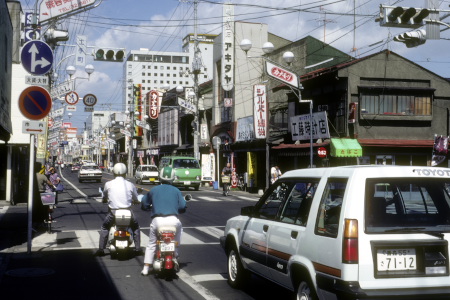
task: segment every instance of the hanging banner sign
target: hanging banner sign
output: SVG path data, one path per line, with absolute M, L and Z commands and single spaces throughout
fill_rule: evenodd
M 70 80 L 69 80 L 62 83 L 51 88 L 51 94 L 52 98 L 57 98 L 67 94 L 68 93 L 74 90 L 74 79 Z
M 147 95 L 149 103 L 149 115 L 151 119 L 157 119 L 159 115 L 160 104 L 159 93 L 159 92 L 155 90 L 151 90 Z
M 298 89 L 299 87 L 299 83 L 298 76 L 294 73 L 285 69 L 270 62 L 266 61 L 265 63 L 267 75 L 291 86 Z
M 256 139 L 266 139 L 267 117 L 267 108 L 266 85 L 255 85 L 254 88 L 254 130 Z
M 223 4 L 223 23 L 222 36 L 223 40 L 222 51 L 222 67 L 221 71 L 222 77 L 221 81 L 223 90 L 227 91 L 231 91 L 234 86 L 234 36 L 235 38 L 234 29 L 234 6 L 231 4 Z
M 80 10 L 95 3 L 96 0 L 84 0 L 82 1 L 78 0 L 43 0 L 40 5 L 40 10 L 39 8 L 40 15 L 39 19 L 41 24 L 48 20 L 53 19 L 57 17 L 62 15 L 71 13 L 75 11 Z
M 59 108 L 61 109 L 57 109 L 51 112 L 50 114 L 52 118 L 57 118 L 55 117 L 63 116 L 64 114 L 64 108 Z

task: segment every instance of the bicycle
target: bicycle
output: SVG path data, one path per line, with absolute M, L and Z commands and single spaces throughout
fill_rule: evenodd
M 229 192 L 231 188 L 231 184 L 230 183 L 231 179 L 230 176 L 222 176 L 222 182 L 224 186 L 224 195 L 227 196 L 228 196 Z
M 44 221 L 46 225 L 47 233 L 51 233 L 52 229 L 53 217 L 52 218 L 53 206 L 55 205 L 56 193 L 54 192 L 49 192 L 47 193 L 41 193 L 41 200 L 43 204 L 43 205 L 48 207 L 48 214 L 46 220 Z

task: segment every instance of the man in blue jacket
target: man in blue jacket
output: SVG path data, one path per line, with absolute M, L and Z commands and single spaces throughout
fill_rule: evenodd
M 177 216 L 180 212 L 184 212 L 186 208 L 186 201 L 179 189 L 171 185 L 166 181 L 162 179 L 161 181 L 162 185 L 157 186 L 153 188 L 142 198 L 141 207 L 144 210 L 151 210 L 151 215 L 152 221 L 150 225 L 149 242 L 146 248 L 144 260 L 144 266 L 141 272 L 142 275 L 147 276 L 152 270 L 156 247 L 158 228 L 162 226 L 174 226 L 177 228 L 175 238 L 177 245 L 175 252 L 175 259 L 173 259 L 175 270 L 179 271 L 179 265 L 177 260 L 178 254 L 178 247 L 180 244 L 181 239 L 182 225 Z

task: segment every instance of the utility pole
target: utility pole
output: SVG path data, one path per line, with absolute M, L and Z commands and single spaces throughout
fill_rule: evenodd
M 132 96 L 131 107 L 129 107 L 130 126 L 129 130 L 130 134 L 129 140 L 130 139 L 128 155 L 128 175 L 129 177 L 133 177 L 133 162 L 132 164 L 133 156 L 133 141 L 135 121 L 134 120 L 134 110 L 135 92 L 135 88 L 134 84 L 132 80 L 130 80 L 131 86 Z
M 199 138 L 199 93 L 198 75 L 201 69 L 201 60 L 199 54 L 200 51 L 198 46 L 197 25 L 197 12 L 198 0 L 194 0 L 194 58 L 192 66 L 193 70 L 194 77 L 194 81 L 195 105 L 196 109 L 194 115 L 193 129 L 194 133 L 194 156 L 196 159 L 200 159 L 199 146 L 198 140 Z

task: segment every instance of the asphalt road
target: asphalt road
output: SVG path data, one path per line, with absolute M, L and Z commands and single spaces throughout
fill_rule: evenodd
M 27 248 L 26 235 L 22 226 L 6 232 L 12 220 L 16 220 L 20 211 L 26 211 L 26 205 L 3 207 L 0 212 L 0 234 L 8 235 L 9 245 L 0 241 L 0 289 L 3 295 L 15 296 L 22 299 L 28 296 L 46 296 L 46 299 L 60 299 L 63 292 L 66 299 L 148 299 L 150 294 L 152 299 L 267 299 L 268 295 L 286 299 L 292 297 L 291 293 L 263 279 L 253 276 L 252 281 L 242 290 L 236 290 L 227 285 L 227 258 L 219 243 L 227 219 L 239 214 L 241 206 L 255 205 L 258 195 L 233 190 L 229 197 L 222 196 L 221 191 L 208 187 L 203 187 L 198 191 L 191 190 L 187 191 L 182 190 L 183 194 L 190 193 L 194 198 L 189 202 L 187 212 L 180 216 L 183 226 L 182 242 L 180 248 L 180 271 L 177 278 L 169 281 L 153 276 L 144 277 L 139 274 L 143 264 L 143 256 L 131 257 L 125 260 L 112 260 L 109 255 L 94 258 L 93 254 L 98 246 L 99 229 L 107 211 L 107 206 L 101 203 L 99 187 L 113 178 L 111 174 L 104 173 L 102 183 L 90 182 L 78 183 L 77 174 L 66 171 L 62 174 L 66 190 L 59 197 L 59 203 L 53 214 L 55 219 L 51 235 L 42 230 L 34 234 L 32 242 L 32 254 L 26 254 Z M 142 247 L 147 244 L 150 219 L 148 213 L 140 210 L 139 205 L 133 208 L 141 227 Z M 30 285 L 31 289 L 21 289 L 23 277 Z M 65 289 L 54 283 L 64 278 L 66 283 Z M 151 189 L 153 185 L 137 185 L 147 191 Z M 46 288 L 45 280 L 52 282 L 51 287 Z M 50 274 L 40 275 L 47 270 Z M 72 292 L 67 291 L 68 286 L 72 288 Z M 33 288 L 33 293 L 27 295 Z M 15 219 L 13 213 L 17 213 Z

